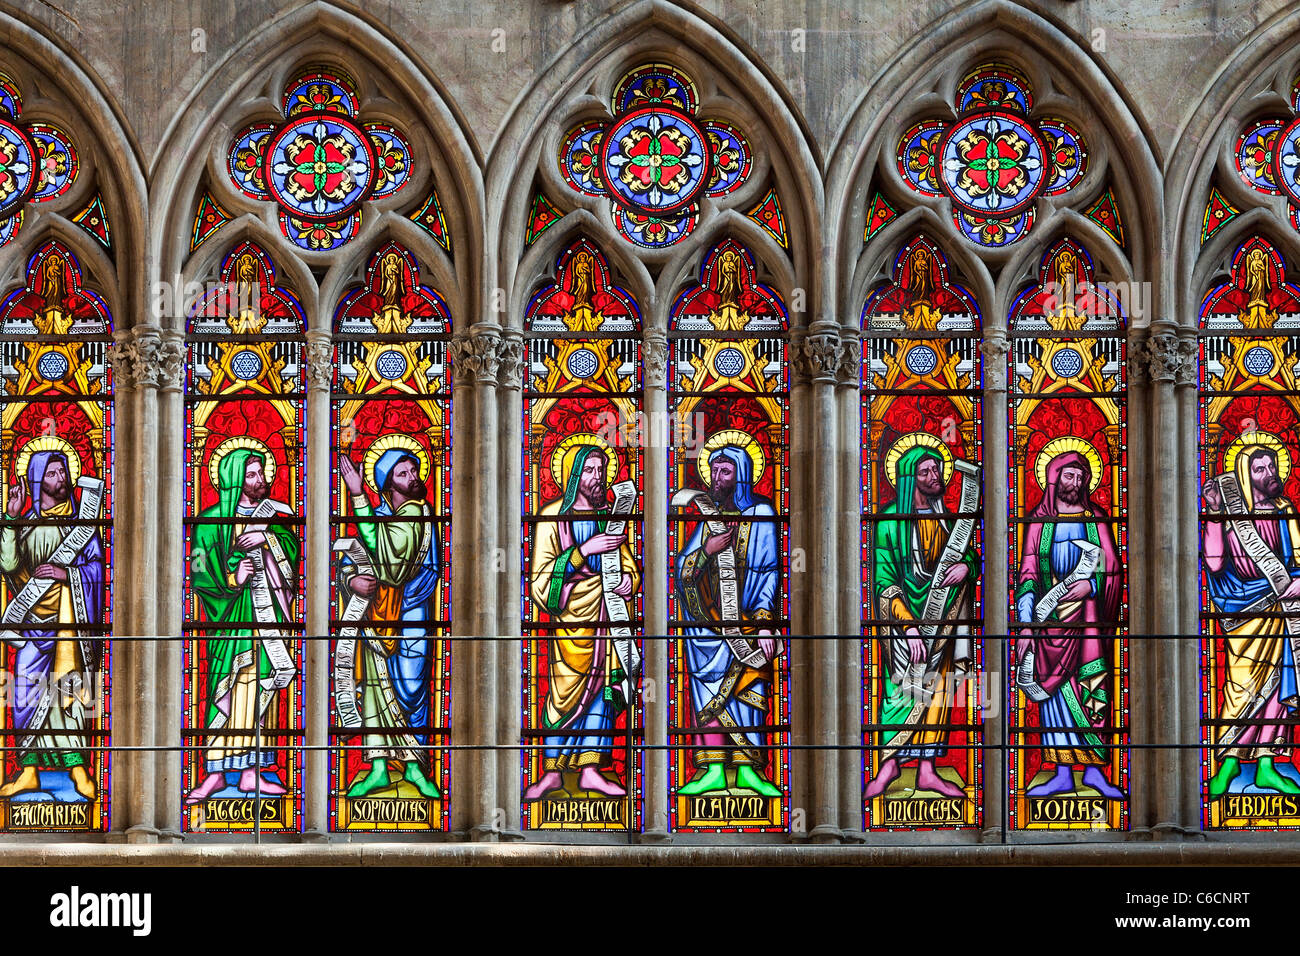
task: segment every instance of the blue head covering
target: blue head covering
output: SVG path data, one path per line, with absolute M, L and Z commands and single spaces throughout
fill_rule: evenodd
M 726 445 L 716 449 L 710 454 L 709 463 L 711 468 L 720 458 L 725 458 L 736 467 L 736 480 L 734 494 L 734 500 L 737 507 L 742 512 L 753 506 L 755 502 L 753 490 L 752 461 L 744 449 L 735 445 Z
M 40 507 L 41 485 L 46 472 L 52 463 L 56 460 L 62 463 L 66 474 L 71 477 L 68 461 L 64 453 L 57 451 L 42 451 L 33 453 L 28 463 L 27 474 L 27 480 L 32 500 L 34 513 L 37 518 L 41 515 Z
M 419 459 L 408 450 L 393 448 L 384 452 L 379 459 L 374 468 L 374 481 L 386 506 L 389 502 L 385 489 L 392 472 L 402 460 L 412 461 L 418 469 L 420 465 Z

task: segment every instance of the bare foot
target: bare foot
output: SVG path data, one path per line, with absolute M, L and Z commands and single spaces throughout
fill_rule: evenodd
M 239 783 L 239 790 L 246 792 L 257 792 L 260 788 L 260 793 L 265 796 L 274 796 L 284 794 L 286 791 L 284 787 L 262 775 L 259 786 L 258 774 L 256 770 L 250 769 L 244 771 L 241 775 Z
M 35 767 L 27 766 L 16 779 L 0 788 L 0 798 L 5 798 L 21 792 L 39 789 L 39 777 Z
M 547 771 L 539 781 L 525 791 L 523 799 L 531 801 L 537 800 L 550 791 L 562 788 L 563 782 L 561 773 L 557 771 Z
M 960 798 L 965 797 L 965 793 L 962 788 L 940 777 L 936 771 L 931 761 L 920 761 L 918 765 L 917 790 L 923 790 L 936 791 L 949 797 Z
M 582 769 L 579 779 L 579 787 L 585 790 L 598 792 L 610 796 L 626 796 L 626 791 L 615 782 L 608 780 L 594 766 L 587 766 Z
M 211 772 L 205 778 L 185 799 L 185 803 L 191 805 L 200 803 L 207 799 L 213 793 L 222 788 L 225 780 L 223 772 Z
M 883 762 L 877 775 L 866 787 L 865 793 L 866 799 L 873 799 L 882 795 L 890 783 L 899 776 L 900 769 L 896 758 L 889 758 Z
M 74 766 L 71 770 L 71 778 L 75 788 L 80 795 L 91 801 L 95 800 L 96 794 L 96 790 L 84 766 Z

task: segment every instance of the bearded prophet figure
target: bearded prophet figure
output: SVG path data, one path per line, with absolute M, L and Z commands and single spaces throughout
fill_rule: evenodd
M 204 754 L 205 776 L 185 800 L 190 804 L 200 803 L 222 788 L 226 771 L 240 771 L 238 790 L 270 796 L 284 794 L 285 788 L 258 771 L 275 765 L 274 744 L 257 746 L 256 730 L 263 725 L 273 696 L 264 689 L 273 670 L 265 642 L 277 638 L 258 639 L 259 629 L 248 624 L 266 619 L 269 629 L 292 623 L 299 547 L 294 531 L 282 524 L 262 523 L 251 517 L 270 492 L 266 469 L 267 451 L 241 446 L 225 454 L 218 463 L 218 503 L 202 511 L 200 517 L 244 520 L 197 525 L 191 570 L 193 586 L 209 623 L 230 622 L 231 627 L 218 629 L 207 637 L 206 728 L 224 731 Z M 279 514 L 292 513 L 285 503 L 274 502 Z
M 425 798 L 436 799 L 441 793 L 429 778 L 428 739 L 432 658 L 427 622 L 437 619 L 435 599 L 440 573 L 440 548 L 427 497 L 427 486 L 420 476 L 421 460 L 407 448 L 388 448 L 374 464 L 374 482 L 380 493 L 380 505 L 374 510 L 363 490 L 361 473 L 349 457 L 339 456 L 339 474 L 350 496 L 358 533 L 371 559 L 375 575 L 352 573 L 345 584 L 350 591 L 370 600 L 369 617 L 392 624 L 368 628 L 379 640 L 360 642 L 357 661 L 361 672 L 361 715 L 365 726 L 382 726 L 392 722 L 392 700 L 410 732 L 370 733 L 363 735 L 363 757 L 372 764 L 366 776 L 348 789 L 348 797 L 360 797 L 389 784 L 389 760 L 403 764 L 403 775 Z M 411 519 L 376 522 L 364 519 L 375 516 Z
M 90 729 L 91 688 L 84 686 L 80 675 L 92 673 L 99 665 L 100 641 L 83 637 L 75 625 L 100 623 L 104 608 L 105 559 L 98 531 L 65 563 L 51 563 L 69 530 L 56 524 L 29 524 L 19 529 L 7 523 L 0 525 L 0 566 L 16 596 L 32 578 L 54 581 L 28 613 L 22 623 L 34 626 L 19 633 L 22 640 L 15 658 L 15 728 L 26 732 L 19 747 L 18 765 L 22 768 L 17 778 L 0 788 L 0 798 L 40 789 L 39 769 L 67 769 L 77 794 L 94 801 L 97 792 L 88 771 L 89 755 L 74 745 L 78 736 Z M 67 455 L 58 451 L 32 452 L 20 484 L 10 488 L 5 515 L 10 520 L 70 519 L 75 517 L 77 501 Z
M 780 641 L 772 625 L 779 604 L 781 568 L 775 512 L 769 499 L 754 493 L 755 468 L 746 444 L 723 444 L 710 450 L 712 441 L 706 441 L 708 494 L 725 525 L 722 534 L 710 533 L 704 520 L 698 522 L 676 561 L 676 585 L 689 621 L 683 641 L 694 727 L 706 728 L 694 736 L 694 761 L 702 773 L 678 789 L 678 794 L 693 795 L 727 789 L 726 768 L 735 767 L 735 786 L 768 797 L 780 797 L 782 792 L 761 773 L 767 762 L 766 733 L 757 729 L 768 723 L 769 693 Z M 738 620 L 725 621 L 718 555 L 728 548 L 734 553 Z M 742 659 L 721 632 L 724 625 L 731 625 L 756 643 L 764 662 L 757 666 Z
M 1246 762 L 1255 764 L 1254 786 L 1287 794 L 1300 794 L 1300 786 L 1273 766 L 1277 757 L 1291 754 L 1291 728 L 1280 721 L 1294 716 L 1299 703 L 1297 660 L 1286 617 L 1277 616 L 1278 604 L 1300 599 L 1300 566 L 1295 549 L 1300 537 L 1294 508 L 1285 496 L 1276 449 L 1269 443 L 1243 442 L 1231 469 L 1256 534 L 1291 578 L 1281 596 L 1276 595 L 1270 580 L 1246 549 L 1231 521 L 1206 519 L 1203 550 L 1209 593 L 1216 611 L 1241 616 L 1223 620 L 1226 653 L 1221 720 L 1256 722 L 1246 726 L 1220 727 L 1215 754 L 1221 765 L 1208 785 L 1211 799 L 1224 796 Z M 1202 489 L 1208 511 L 1225 512 L 1223 495 L 1212 481 Z
M 1026 791 L 1029 797 L 1043 797 L 1075 791 L 1074 769 L 1083 768 L 1082 782 L 1108 799 L 1122 800 L 1125 793 L 1108 781 L 1102 769 L 1110 761 L 1097 730 L 1108 723 L 1111 708 L 1108 684 L 1110 668 L 1103 631 L 1111 631 L 1118 617 L 1122 590 L 1122 567 L 1104 508 L 1091 501 L 1094 466 L 1087 454 L 1073 449 L 1051 456 L 1046 463 L 1043 495 L 1026 525 L 1016 598 L 1017 618 L 1022 625 L 1042 625 L 1016 640 L 1016 680 L 1038 709 L 1038 726 L 1051 729 L 1040 733 L 1043 760 L 1057 765 L 1053 778 Z M 1073 577 L 1055 607 L 1038 623 L 1039 604 L 1058 583 Z M 1096 568 L 1085 576 L 1078 573 L 1086 554 L 1097 553 Z
M 916 790 L 936 791 L 950 797 L 964 797 L 963 789 L 938 775 L 933 761 L 946 755 L 948 732 L 939 726 L 949 722 L 960 675 L 970 672 L 973 651 L 967 628 L 957 624 L 940 624 L 931 636 L 924 636 L 918 625 L 934 587 L 950 589 L 940 611 L 943 618 L 970 618 L 973 613 L 973 585 L 978 572 L 978 557 L 971 543 L 937 583 L 933 577 L 955 523 L 950 517 L 884 519 L 877 525 L 874 555 L 878 610 L 882 618 L 892 621 L 893 637 L 883 640 L 886 669 L 880 723 L 899 728 L 882 734 L 881 765 L 866 791 L 868 800 L 881 795 L 901 771 L 902 762 L 917 760 Z M 934 447 L 918 443 L 902 454 L 896 465 L 897 498 L 882 510 L 886 516 L 909 512 L 939 515 L 944 514 L 944 460 Z M 923 673 L 922 680 L 911 680 L 910 671 Z
M 627 534 L 608 532 L 607 479 L 612 451 L 596 443 L 576 444 L 555 453 L 561 456 L 560 474 L 563 497 L 543 505 L 535 534 L 529 583 L 532 599 L 556 622 L 547 646 L 547 694 L 542 715 L 545 729 L 556 733 L 545 738 L 542 776 L 525 791 L 525 800 L 535 800 L 563 785 L 563 772 L 578 772 L 578 788 L 610 796 L 624 796 L 626 790 L 600 772 L 612 754 L 614 722 L 620 705 L 614 692 L 626 675 L 609 637 L 610 626 L 602 580 L 602 554 L 617 554 L 621 572 L 614 594 L 630 602 L 640 585 L 640 576 Z

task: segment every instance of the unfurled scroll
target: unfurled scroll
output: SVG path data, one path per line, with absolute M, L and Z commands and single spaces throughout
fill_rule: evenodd
M 1073 544 L 1081 552 L 1081 556 L 1075 567 L 1067 576 L 1052 587 L 1039 601 L 1035 607 L 1034 618 L 1037 623 L 1043 623 L 1055 610 L 1072 584 L 1090 578 L 1095 572 L 1100 562 L 1102 553 L 1100 547 L 1086 540 L 1074 540 Z
M 953 566 L 964 559 L 975 527 L 976 518 L 972 516 L 958 519 L 952 528 L 934 571 L 919 627 L 920 632 L 927 637 L 932 636 L 938 631 L 951 588 L 941 586 L 942 580 Z M 962 477 L 962 482 L 959 511 L 966 514 L 974 512 L 978 506 L 980 491 L 978 466 L 964 460 L 956 460 L 955 467 Z
M 1268 581 L 1275 599 L 1264 602 L 1260 610 L 1278 602 L 1286 615 L 1284 623 L 1293 644 L 1293 653 L 1300 649 L 1297 639 L 1300 635 L 1300 600 L 1281 601 L 1282 596 L 1290 586 L 1292 578 L 1284 564 L 1261 537 L 1252 520 L 1246 516 L 1248 512 L 1240 486 L 1234 474 L 1226 473 L 1213 479 L 1221 495 L 1225 511 L 1234 517 L 1229 523 L 1243 549 Z M 1241 621 L 1222 620 L 1224 630 L 1233 630 L 1240 625 Z
M 641 669 L 641 656 L 628 624 L 630 618 L 627 600 L 615 592 L 624 574 L 620 548 L 600 554 L 600 568 L 603 596 L 607 617 L 610 623 L 609 632 L 614 650 L 625 675 L 621 685 L 624 701 L 631 701 L 630 689 Z M 613 485 L 614 500 L 611 513 L 624 516 L 631 513 L 635 505 L 636 493 L 635 485 L 629 480 Z M 625 535 L 626 520 L 611 520 L 606 525 L 605 534 Z

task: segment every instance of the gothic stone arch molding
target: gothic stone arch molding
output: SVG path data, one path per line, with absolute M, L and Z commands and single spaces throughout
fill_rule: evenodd
M 1232 160 L 1237 139 L 1249 122 L 1267 115 L 1285 115 L 1290 111 L 1289 88 L 1300 69 L 1300 10 L 1292 9 L 1277 14 L 1241 43 L 1214 78 L 1178 135 L 1168 166 L 1167 181 L 1172 185 L 1165 195 L 1165 212 L 1169 226 L 1166 247 L 1176 263 L 1170 274 L 1185 278 L 1169 291 L 1176 322 L 1190 329 L 1197 328 L 1200 300 L 1226 249 L 1232 249 L 1248 231 L 1264 232 L 1287 251 L 1288 263 L 1293 260 L 1295 231 L 1287 222 L 1287 200 L 1255 192 L 1242 182 Z M 1212 184 L 1217 185 L 1234 205 L 1246 211 L 1202 246 L 1200 240 L 1202 220 Z
M 253 214 L 246 200 L 240 200 L 224 174 L 224 152 L 241 125 L 278 114 L 274 101 L 292 70 L 318 63 L 342 67 L 358 83 L 364 119 L 398 124 L 419 160 L 414 176 L 396 197 L 375 201 L 353 242 L 369 248 L 381 239 L 386 212 L 414 204 L 436 184 L 448 227 L 460 298 L 450 303 L 454 313 L 467 316 L 478 314 L 477 273 L 482 256 L 483 205 L 481 159 L 468 127 L 439 84 L 399 41 L 365 18 L 318 0 L 275 19 L 226 56 L 195 89 L 164 135 L 149 170 L 155 187 L 151 199 L 155 220 L 163 225 L 149 238 L 149 274 L 164 279 L 193 270 L 186 265 L 195 204 L 209 182 L 217 197 Z M 287 269 L 291 257 L 326 267 L 336 261 L 337 253 L 308 252 L 288 245 L 279 234 L 272 211 L 256 210 L 275 234 L 267 248 Z M 217 235 L 211 240 L 228 247 L 230 237 Z
M 144 300 L 146 285 L 142 271 L 134 268 L 118 269 L 104 251 L 81 227 L 71 224 L 67 218 L 85 206 L 97 190 L 101 193 L 112 230 L 117 263 L 138 263 L 148 223 L 146 189 L 138 145 L 96 76 L 75 51 L 69 51 L 37 25 L 0 12 L 0 68 L 16 81 L 23 95 L 23 121 L 49 122 L 63 129 L 71 138 L 81 163 L 79 175 L 67 193 L 47 203 L 27 205 L 25 222 L 16 240 L 0 252 L 0 275 L 19 274 L 32 251 L 52 234 L 69 245 L 92 275 L 96 287 L 109 303 L 117 328 L 124 329 L 136 322 L 142 311 L 135 306 Z
M 598 219 L 610 217 L 599 201 L 587 203 L 566 187 L 556 168 L 556 152 L 566 131 L 578 121 L 606 116 L 608 92 L 621 73 L 644 62 L 662 60 L 685 68 L 701 86 L 701 113 L 739 125 L 750 143 L 756 162 L 748 183 L 726 203 L 752 195 L 756 202 L 765 183 L 775 183 L 787 216 L 792 258 L 802 286 L 808 290 L 808 311 L 817 314 L 820 218 L 823 205 L 820 170 L 806 126 L 789 99 L 750 51 L 746 51 L 715 22 L 667 0 L 641 0 L 595 24 L 539 76 L 539 81 L 516 103 L 489 155 L 487 178 L 492 233 L 501 239 L 489 252 L 488 281 L 509 290 L 508 301 L 518 300 L 517 283 L 531 281 L 531 272 L 520 271 L 526 213 L 533 193 L 534 171 L 553 198 L 563 197 L 567 204 L 589 210 Z M 671 263 L 681 250 L 675 246 L 665 250 L 636 249 L 638 259 Z M 693 233 L 682 247 L 696 249 L 700 241 Z M 706 206 L 700 225 L 712 219 Z M 518 323 L 513 312 L 506 321 Z M 520 177 L 521 167 L 531 172 Z
M 1037 93 L 1036 113 L 1043 111 L 1080 123 L 1089 148 L 1089 173 L 1079 189 L 1057 199 L 1039 199 L 1034 232 L 1055 230 L 1054 219 L 1069 207 L 1077 207 L 1095 197 L 1111 179 L 1128 220 L 1128 247 L 1135 274 L 1152 276 L 1162 268 L 1159 255 L 1161 175 L 1147 130 L 1132 111 L 1120 85 L 1070 36 L 1044 18 L 1004 0 L 982 0 L 939 21 L 917 40 L 865 91 L 836 138 L 827 175 L 827 192 L 837 213 L 827 218 L 827 245 L 838 251 L 834 270 L 823 276 L 824 296 L 832 302 L 837 287 L 860 288 L 864 284 L 855 276 L 872 178 L 879 176 L 894 187 L 893 152 L 899 137 L 912 121 L 951 114 L 950 93 L 967 69 L 994 58 L 1025 69 Z M 907 195 L 909 205 L 934 204 L 949 234 L 956 235 L 945 198 L 933 200 L 892 189 L 892 195 Z M 1016 259 L 1025 240 L 997 249 L 978 249 L 980 257 L 995 264 Z M 837 303 L 837 311 L 846 326 L 857 323 L 856 302 Z M 849 282 L 838 283 L 836 276 L 849 276 Z

